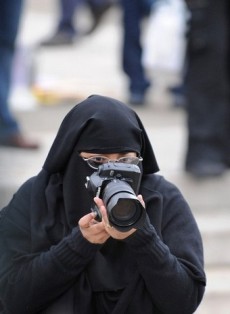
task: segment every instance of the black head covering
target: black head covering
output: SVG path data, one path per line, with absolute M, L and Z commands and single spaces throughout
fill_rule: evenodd
M 76 106 L 67 114 L 62 123 L 44 164 L 42 172 L 38 176 L 35 182 L 34 189 L 34 197 L 31 198 L 37 210 L 33 212 L 34 217 L 32 221 L 35 239 L 34 243 L 36 248 L 44 245 L 44 233 L 47 234 L 51 242 L 58 241 L 67 230 L 71 230 L 77 223 L 82 216 L 89 212 L 92 205 L 93 198 L 89 193 L 85 187 L 86 177 L 92 174 L 94 170 L 90 168 L 86 162 L 79 156 L 79 152 L 84 151 L 99 153 L 114 153 L 132 151 L 136 152 L 143 157 L 142 170 L 144 175 L 158 171 L 157 163 L 150 143 L 144 128 L 139 118 L 135 112 L 123 103 L 111 98 L 95 95 L 88 98 Z
M 94 95 L 89 97 L 71 110 L 64 119 L 61 125 L 55 140 L 51 148 L 43 168 L 50 173 L 60 172 L 64 170 L 75 148 L 79 151 L 87 151 L 101 153 L 113 153 L 129 151 L 134 151 L 140 154 L 143 158 L 143 173 L 146 174 L 155 172 L 159 170 L 150 142 L 141 121 L 135 112 L 127 106 L 119 101 L 108 97 Z

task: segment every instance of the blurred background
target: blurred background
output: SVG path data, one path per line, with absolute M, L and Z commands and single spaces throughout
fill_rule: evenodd
M 145 104 L 131 104 L 129 92 L 129 81 L 122 67 L 122 39 L 123 33 L 122 10 L 118 2 L 112 1 L 110 6 L 99 16 L 93 15 L 90 8 L 81 1 L 74 15 L 74 23 L 77 30 L 71 40 L 64 43 L 50 42 L 56 31 L 60 12 L 59 2 L 55 0 L 25 0 L 18 36 L 13 66 L 12 81 L 9 103 L 10 108 L 20 124 L 23 134 L 35 140 L 39 145 L 38 149 L 27 150 L 0 146 L 0 208 L 7 204 L 16 190 L 26 179 L 37 174 L 40 170 L 59 126 L 66 113 L 77 103 L 92 94 L 99 94 L 113 97 L 125 102 L 137 112 L 143 121 L 154 149 L 160 168 L 160 173 L 178 186 L 188 201 L 196 218 L 201 231 L 204 243 L 206 270 L 208 283 L 205 297 L 196 314 L 230 314 L 230 253 L 229 249 L 230 237 L 230 170 L 225 171 L 222 176 L 211 176 L 205 179 L 193 177 L 184 170 L 188 131 L 185 99 L 178 89 L 182 86 L 185 54 L 185 33 L 189 14 L 182 0 L 161 1 L 143 22 L 142 29 L 143 64 L 152 84 L 145 96 Z

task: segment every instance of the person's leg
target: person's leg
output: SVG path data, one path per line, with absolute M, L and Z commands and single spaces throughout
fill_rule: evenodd
M 14 55 L 15 48 L 15 44 L 21 12 L 22 2 L 21 0 L 0 0 L 0 8 L 1 6 L 0 15 L 0 138 L 4 138 L 9 135 L 19 132 L 19 127 L 17 122 L 13 116 L 10 111 L 9 104 L 9 96 L 11 80 L 11 71 L 12 63 Z
M 77 0 L 60 0 L 60 20 L 58 26 L 57 32 L 64 32 L 74 36 L 76 32 L 74 24 L 74 19 L 75 11 L 79 1 Z
M 77 33 L 77 31 L 74 23 L 74 19 L 78 4 L 79 5 L 81 1 L 82 0 L 59 0 L 59 18 L 55 32 L 48 38 L 44 40 L 40 43 L 40 46 L 48 47 L 57 46 L 68 45 L 72 45 L 74 42 L 75 37 Z
M 92 19 L 92 23 L 91 27 L 87 30 L 85 34 L 88 35 L 95 31 L 100 24 L 101 21 L 106 12 L 115 4 L 115 0 L 85 0 L 88 6 L 91 13 Z
M 226 143 L 226 162 L 228 167 L 230 167 L 230 2 L 227 0 L 226 0 L 227 4 L 226 3 L 227 8 L 226 12 L 227 20 L 227 28 L 228 32 L 227 37 L 227 64 L 228 82 L 228 106 L 227 121 L 228 129 L 226 135 L 227 136 Z
M 11 73 L 12 63 L 14 55 L 15 49 L 15 43 L 18 30 L 22 7 L 22 0 L 0 0 L 0 70 L 0 146 L 9 146 L 17 148 L 30 149 L 38 149 L 38 144 L 30 141 L 22 136 L 18 122 L 16 120 L 10 111 L 9 104 L 9 95 L 11 84 Z
M 150 86 L 150 82 L 146 76 L 143 66 L 142 61 L 141 31 L 141 23 L 143 16 L 143 8 L 142 4 L 140 0 L 121 0 L 121 3 L 123 11 L 123 48 L 122 52 L 123 70 L 127 75 L 130 81 L 129 88 L 131 96 L 136 94 L 140 96 L 140 102 L 144 102 L 144 96 L 146 89 Z M 129 102 L 133 102 L 131 98 Z
M 186 159 L 186 170 L 198 176 L 219 175 L 223 173 L 226 168 L 225 161 L 226 127 L 227 124 L 226 117 L 228 102 L 228 83 L 226 67 L 227 41 L 226 7 L 224 1 L 219 1 L 211 0 L 206 7 L 193 8 L 190 31 L 188 39 L 188 63 L 186 79 L 186 87 L 188 111 L 188 145 Z

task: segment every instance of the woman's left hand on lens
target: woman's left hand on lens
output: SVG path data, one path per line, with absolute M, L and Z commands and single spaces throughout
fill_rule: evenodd
M 101 213 L 102 217 L 102 222 L 104 225 L 104 227 L 108 234 L 113 238 L 118 240 L 122 240 L 126 238 L 132 234 L 137 230 L 134 228 L 126 232 L 121 232 L 119 231 L 115 228 L 110 225 L 108 218 L 106 208 L 101 198 L 95 197 L 94 200 Z

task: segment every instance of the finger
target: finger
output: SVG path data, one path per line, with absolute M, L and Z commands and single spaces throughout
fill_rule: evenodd
M 142 195 L 138 195 L 137 197 L 140 202 L 141 203 L 143 207 L 145 207 L 145 203 L 143 199 Z
M 101 201 L 103 200 L 98 197 L 94 197 L 94 201 L 98 208 L 100 208 L 100 206 L 104 205 L 103 201 Z
M 90 213 L 82 217 L 79 221 L 79 226 L 82 228 L 88 228 L 93 220 L 94 220 L 95 216 L 95 213 L 93 212 L 91 213 Z
M 98 222 L 90 224 L 91 230 L 94 234 L 97 234 L 105 231 L 104 224 L 103 222 Z

